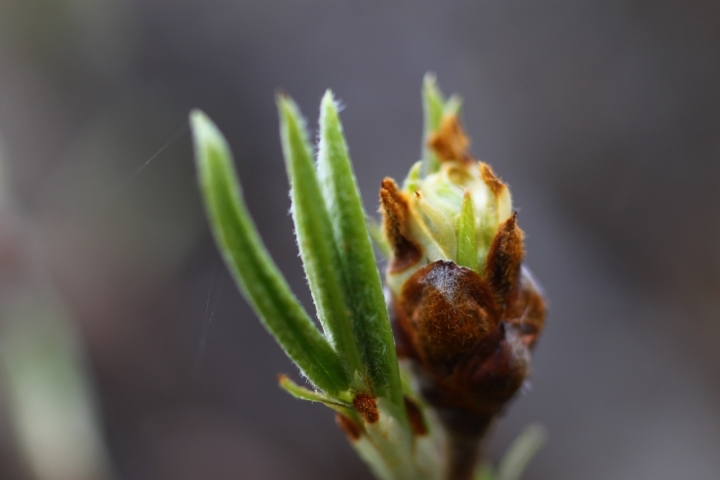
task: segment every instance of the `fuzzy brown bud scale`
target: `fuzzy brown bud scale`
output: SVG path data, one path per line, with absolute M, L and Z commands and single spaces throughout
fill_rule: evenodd
M 499 413 L 520 387 L 529 373 L 529 352 L 543 326 L 545 306 L 530 273 L 522 272 L 512 293 L 512 306 L 501 308 L 489 283 L 472 270 L 441 260 L 419 270 L 406 283 L 401 295 L 393 298 L 398 348 L 400 355 L 411 361 L 423 395 L 429 403 L 438 408 L 461 410 L 472 416 L 491 417 Z

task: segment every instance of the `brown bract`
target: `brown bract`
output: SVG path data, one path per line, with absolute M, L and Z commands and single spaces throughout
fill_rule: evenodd
M 496 198 L 500 196 L 507 187 L 494 173 L 491 167 L 487 164 L 483 162 L 479 162 L 479 167 L 481 174 L 481 176 L 486 185 L 489 187 L 493 194 Z
M 507 303 L 508 297 L 517 286 L 522 260 L 524 255 L 523 238 L 523 233 L 517 225 L 517 213 L 514 213 L 510 218 L 500 225 L 488 252 L 484 276 L 492 290 L 499 305 L 503 306 Z
M 452 160 L 465 161 L 470 161 L 471 158 L 468 152 L 470 141 L 463 129 L 457 115 L 444 115 L 436 132 L 430 135 L 427 141 L 428 146 L 435 151 L 440 161 L 448 161 Z
M 419 436 L 423 436 L 428 434 L 427 426 L 421 408 L 412 400 L 406 396 L 404 399 L 404 403 L 410 425 L 414 434 Z
M 544 326 L 546 311 L 546 306 L 542 290 L 537 283 L 529 270 L 522 268 L 519 283 L 519 287 L 515 296 L 508 304 L 505 314 L 508 323 L 513 326 L 517 330 L 524 345 L 532 349 L 535 345 Z
M 337 412 L 336 417 L 336 422 L 343 431 L 347 436 L 349 440 L 354 441 L 360 438 L 362 434 L 362 430 L 360 426 L 353 420 L 347 416 Z
M 409 206 L 407 201 L 399 190 L 394 180 L 386 177 L 382 182 L 382 186 L 380 190 L 381 211 L 383 216 L 383 228 L 392 251 L 392 258 L 389 265 L 389 273 L 398 273 L 414 265 L 421 259 L 422 249 L 418 244 L 410 239 L 407 229 L 407 220 L 409 213 Z

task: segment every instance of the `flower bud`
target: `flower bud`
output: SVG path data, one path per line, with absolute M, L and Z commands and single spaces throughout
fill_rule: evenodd
M 384 234 L 392 251 L 385 280 L 392 302 L 396 340 L 399 355 L 409 361 L 421 393 L 436 410 L 450 435 L 452 455 L 464 456 L 467 465 L 474 459 L 473 449 L 495 417 L 520 388 L 529 373 L 530 352 L 544 324 L 545 306 L 540 290 L 529 272 L 521 266 L 524 254 L 523 238 L 512 203 L 509 189 L 486 164 L 473 159 L 468 150 L 469 142 L 455 114 L 444 116 L 437 131 L 428 138 L 428 144 L 440 161 L 439 168 L 422 176 L 420 162 L 413 167 L 401 188 L 390 178 L 383 180 L 380 195 Z
M 402 285 L 411 275 L 424 266 L 439 260 L 448 260 L 471 269 L 479 274 L 483 272 L 491 245 L 500 226 L 512 217 L 512 203 L 509 189 L 500 181 L 487 164 L 472 159 L 466 151 L 469 143 L 455 115 L 446 115 L 435 135 L 428 142 L 442 161 L 438 171 L 420 177 L 421 163 L 417 163 L 411 170 L 401 190 L 389 177 L 383 181 L 380 195 L 384 217 L 384 229 L 393 253 L 387 277 L 388 286 L 395 295 L 399 294 Z M 518 228 L 517 233 L 521 238 L 522 233 Z

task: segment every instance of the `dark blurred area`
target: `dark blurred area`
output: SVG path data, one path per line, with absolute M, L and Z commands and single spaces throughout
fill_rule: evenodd
M 141 479 L 370 479 L 369 472 L 346 443 L 329 410 L 292 399 L 275 385 L 278 372 L 298 375 L 238 293 L 218 255 L 205 222 L 195 182 L 186 113 L 201 107 L 219 124 L 233 148 L 247 201 L 268 248 L 305 306 L 313 308 L 295 247 L 274 100 L 279 87 L 293 95 L 314 127 L 321 95 L 328 86 L 342 99 L 344 127 L 368 213 L 377 212 L 377 190 L 384 175 L 401 179 L 420 154 L 422 123 L 420 90 L 423 73 L 434 70 L 445 93 L 459 92 L 464 98 L 464 120 L 476 154 L 510 184 L 527 239 L 528 263 L 545 288 L 551 304 L 549 323 L 535 355 L 532 391 L 518 399 L 494 433 L 489 452 L 495 462 L 525 425 L 537 421 L 547 426 L 550 440 L 529 467 L 528 479 L 715 479 L 720 477 L 720 113 L 720 3 L 710 1 L 440 2 L 374 2 L 202 0 L 0 0 L 0 200 L 0 332 L 5 350 L 46 330 L 40 318 L 62 317 L 87 387 L 77 387 L 96 401 L 83 410 L 96 423 L 87 427 L 87 442 L 97 449 L 82 475 L 35 467 L 18 426 L 18 406 L 30 408 L 38 397 L 53 403 L 52 389 L 16 402 L 12 367 L 0 389 L 0 478 L 8 480 L 106 478 Z M 41 423 L 39 437 L 50 435 L 53 423 Z M 25 325 L 25 333 L 15 335 L 8 324 Z

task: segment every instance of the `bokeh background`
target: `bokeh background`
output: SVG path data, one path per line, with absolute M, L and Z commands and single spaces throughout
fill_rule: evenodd
M 276 89 L 289 91 L 315 126 L 320 96 L 330 86 L 346 105 L 342 117 L 367 211 L 376 213 L 379 182 L 385 175 L 401 178 L 420 154 L 422 75 L 434 70 L 445 93 L 460 92 L 474 152 L 510 184 L 527 239 L 528 263 L 545 288 L 552 306 L 548 326 L 536 353 L 532 391 L 518 399 L 493 435 L 489 453 L 495 461 L 527 423 L 540 422 L 549 430 L 549 442 L 530 466 L 527 479 L 717 479 L 720 475 L 720 3 L 707 0 L 446 1 L 50 0 L 0 0 L 0 360 L 0 478 L 9 480 L 162 479 L 370 479 L 370 475 L 345 442 L 327 409 L 292 399 L 275 386 L 278 372 L 297 373 L 238 294 L 211 240 L 196 189 L 186 118 L 190 108 L 201 107 L 219 124 L 233 148 L 250 209 L 271 252 L 304 304 L 312 308 L 294 243 L 274 101 Z

